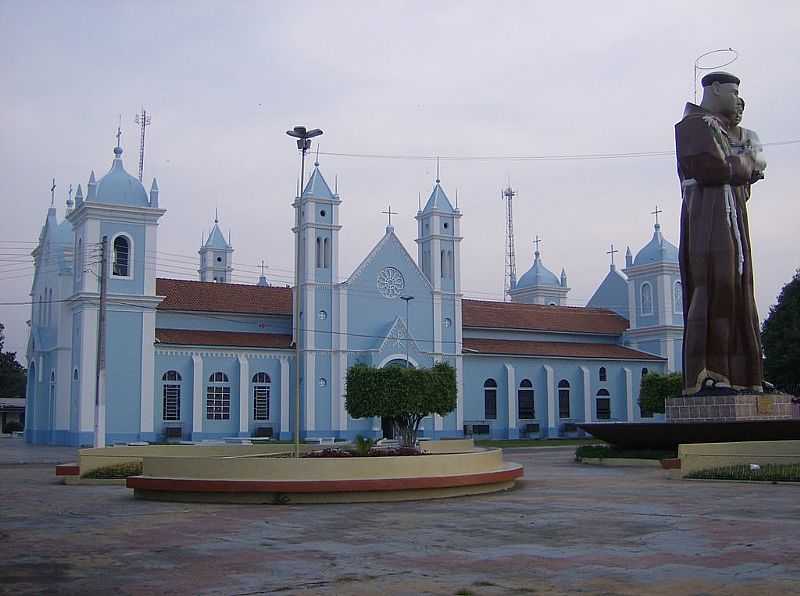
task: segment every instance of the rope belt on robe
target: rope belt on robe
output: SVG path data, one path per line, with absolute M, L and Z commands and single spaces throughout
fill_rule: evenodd
M 731 185 L 724 183 L 723 189 L 725 200 L 727 225 L 732 229 L 736 245 L 738 271 L 739 275 L 743 275 L 744 256 L 737 211 Z M 692 178 L 682 181 L 682 193 L 684 201 L 686 200 L 686 190 L 690 187 L 698 184 L 695 179 Z

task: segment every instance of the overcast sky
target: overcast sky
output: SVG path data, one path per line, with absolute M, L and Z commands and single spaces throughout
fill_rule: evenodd
M 85 186 L 92 168 L 101 177 L 110 167 L 118 117 L 121 113 L 126 170 L 137 173 L 138 137 L 133 115 L 143 106 L 152 113 L 145 162 L 146 187 L 157 176 L 166 213 L 159 228 L 160 276 L 193 278 L 201 234 L 208 231 L 218 206 L 223 230 L 232 230 L 236 282 L 255 283 L 262 258 L 273 283 L 289 283 L 293 264 L 291 207 L 298 170 L 297 152 L 284 130 L 298 124 L 322 128 L 320 165 L 331 186 L 337 174 L 342 202 L 341 273 L 347 277 L 384 233 L 386 205 L 391 202 L 397 234 L 414 255 L 418 193 L 425 202 L 435 179 L 435 160 L 327 156 L 325 152 L 414 156 L 535 156 L 670 151 L 674 146 L 673 127 L 693 94 L 693 60 L 708 49 L 735 47 L 741 57 L 727 69 L 742 77 L 741 94 L 748 102 L 743 125 L 756 130 L 765 143 L 799 140 L 797 59 L 800 48 L 800 5 L 796 2 L 439 2 L 46 2 L 1 0 L 0 5 L 0 129 L 0 173 L 4 184 L 0 240 L 35 242 L 49 206 L 51 177 L 57 180 L 56 202 L 61 220 L 68 184 Z M 500 159 L 440 161 L 442 185 L 463 211 L 462 276 L 465 296 L 501 299 L 504 273 L 504 208 L 498 192 L 509 180 L 516 191 L 515 222 L 518 277 L 532 264 L 532 239 L 539 233 L 544 263 L 557 274 L 567 268 L 570 305 L 584 305 L 607 272 L 609 244 L 636 252 L 651 238 L 654 206 L 659 205 L 664 235 L 677 245 L 680 203 L 674 156 L 545 161 Z M 800 262 L 797 240 L 800 143 L 767 147 L 767 179 L 755 185 L 749 207 L 758 308 L 762 319 Z M 33 270 L 4 253 L 0 267 L 2 301 L 28 300 Z M 24 352 L 30 308 L 0 306 L 0 319 L 6 326 L 6 349 Z

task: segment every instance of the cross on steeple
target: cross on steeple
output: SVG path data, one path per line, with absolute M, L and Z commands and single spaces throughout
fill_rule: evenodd
M 56 188 L 55 179 L 55 178 L 52 179 L 51 194 L 51 207 L 54 206 L 54 192 Z
M 71 201 L 72 199 L 73 188 L 71 184 L 70 183 L 68 190 L 68 200 Z
M 440 160 L 438 155 L 436 158 L 436 183 L 439 184 L 440 182 Z
M 387 214 L 388 216 L 388 225 L 391 226 L 391 216 L 394 215 L 398 214 L 397 212 L 393 212 L 391 209 L 391 205 L 389 203 L 387 211 L 383 211 L 380 213 Z
M 614 248 L 613 242 L 610 246 L 610 250 L 605 253 L 609 254 L 611 258 L 611 265 L 613 268 L 614 264 L 614 254 L 620 251 L 615 249 Z
M 656 225 L 659 225 L 658 217 L 660 213 L 663 213 L 663 211 L 658 208 L 658 206 L 657 205 L 654 212 L 651 212 L 651 214 L 655 215 Z
M 265 269 L 266 267 L 264 262 L 262 259 L 261 264 L 261 275 L 262 277 L 265 276 Z
M 117 147 L 120 147 L 120 141 L 122 133 L 121 132 L 121 125 L 118 125 L 118 129 L 116 135 L 115 134 L 116 137 Z
M 542 241 L 537 234 L 533 242 L 535 246 L 535 253 L 538 254 L 539 252 L 540 244 Z

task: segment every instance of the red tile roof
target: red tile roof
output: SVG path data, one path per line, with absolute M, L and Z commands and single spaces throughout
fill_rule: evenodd
M 596 359 L 637 360 L 662 361 L 667 359 L 615 344 L 558 342 L 501 340 L 467 338 L 463 340 L 463 353 L 510 355 L 548 357 L 562 357 Z
M 462 308 L 464 328 L 510 329 L 621 335 L 628 327 L 628 321 L 611 310 L 591 308 L 536 305 L 490 301 L 468 300 L 464 299 Z
M 284 287 L 264 287 L 251 285 L 205 282 L 159 278 L 156 282 L 156 294 L 165 298 L 158 306 L 159 310 L 193 311 L 267 315 L 292 315 L 292 289 Z
M 268 348 L 291 349 L 291 335 L 260 333 L 232 332 L 196 330 L 155 329 L 156 342 L 161 344 L 222 347 Z

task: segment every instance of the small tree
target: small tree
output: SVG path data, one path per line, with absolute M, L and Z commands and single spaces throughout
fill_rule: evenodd
M 455 370 L 447 363 L 440 363 L 429 369 L 421 369 L 394 367 L 378 369 L 361 364 L 355 365 L 348 370 L 347 381 L 346 410 L 354 418 L 361 418 L 378 416 L 392 418 L 396 424 L 403 446 L 411 447 L 415 445 L 420 422 L 425 417 L 435 413 L 444 416 L 456 408 L 456 381 Z
M 783 287 L 776 304 L 771 307 L 769 315 L 763 325 L 762 342 L 765 358 L 764 367 L 765 379 L 785 391 L 795 394 L 800 394 L 800 269 L 798 269 L 790 282 Z
M 26 396 L 26 383 L 27 385 L 26 369 L 16 360 L 16 353 L 3 351 L 5 337 L 4 336 L 4 325 L 0 322 L 0 397 L 9 398 L 18 398 Z
M 681 395 L 683 388 L 682 375 L 678 373 L 663 374 L 655 373 L 648 373 L 642 377 L 640 390 L 639 403 L 642 412 L 661 413 L 665 413 L 665 399 L 671 397 L 677 397 Z

